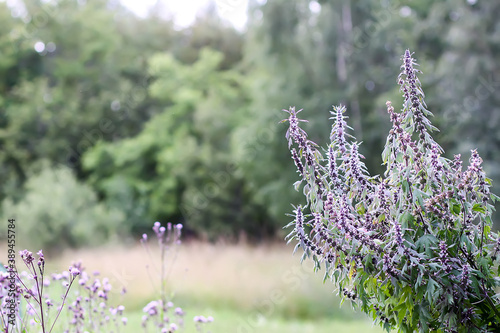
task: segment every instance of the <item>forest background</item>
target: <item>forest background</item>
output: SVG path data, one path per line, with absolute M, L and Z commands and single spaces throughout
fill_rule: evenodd
M 219 0 L 202 10 L 190 26 L 179 26 L 163 12 L 160 1 L 144 18 L 115 1 L 96 0 L 20 1 L 0 1 L 0 183 L 0 215 L 3 221 L 14 216 L 20 225 L 16 231 L 19 248 L 43 249 L 52 254 L 67 248 L 91 247 L 108 243 L 131 244 L 156 221 L 183 223 L 185 239 L 259 244 L 280 241 L 287 232 L 281 228 L 290 221 L 291 203 L 299 204 L 303 199 L 291 186 L 298 178 L 284 139 L 286 127 L 278 124 L 290 105 L 305 109 L 310 121 L 305 127 L 314 142 L 326 142 L 332 125 L 324 120 L 333 105 L 344 104 L 358 139 L 363 141 L 360 151 L 371 174 L 383 172 L 381 154 L 390 123 L 384 103 L 390 99 L 396 107 L 402 103 L 397 83 L 401 56 L 406 48 L 416 52 L 429 111 L 434 113 L 433 123 L 442 131 L 434 136 L 450 157 L 459 152 L 465 162 L 476 147 L 484 160 L 485 171 L 493 180 L 493 192 L 499 192 L 500 176 L 500 16 L 500 3 L 494 0 L 438 1 L 296 0 L 249 1 L 246 25 L 237 29 L 222 18 L 244 2 Z M 1 229 L 0 234 L 5 239 L 7 228 Z

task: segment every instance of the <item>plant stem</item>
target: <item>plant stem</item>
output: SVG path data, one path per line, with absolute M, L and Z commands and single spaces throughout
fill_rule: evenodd
M 70 281 L 68 285 L 67 289 L 64 295 L 62 303 L 54 321 L 49 332 L 50 333 L 51 333 L 58 318 L 60 314 L 61 313 L 68 295 L 71 286 L 75 279 L 75 276 L 71 275 L 71 280 Z M 71 272 L 69 273 L 71 274 Z

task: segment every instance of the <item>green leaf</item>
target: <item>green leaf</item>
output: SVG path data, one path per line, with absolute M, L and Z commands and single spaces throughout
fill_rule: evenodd
M 422 235 L 415 243 L 418 249 L 429 248 L 436 245 L 438 243 L 438 239 L 433 235 L 429 234 Z
M 386 144 L 384 149 L 382 153 L 382 158 L 383 164 L 386 164 L 388 162 L 391 150 L 388 144 Z
M 421 191 L 417 189 L 415 189 L 413 193 L 414 197 L 416 200 L 416 201 L 424 213 L 425 211 L 426 213 L 426 209 L 423 197 L 430 197 L 426 193 Z
M 409 191 L 409 184 L 407 180 L 403 180 L 402 183 L 402 188 L 404 193 L 407 194 Z
M 356 206 L 357 213 L 360 215 L 364 215 L 365 213 L 365 208 L 363 204 L 362 203 L 358 203 Z
M 435 294 L 438 286 L 436 281 L 435 281 L 431 278 L 430 277 L 427 286 L 426 297 L 429 302 L 430 303 L 432 304 L 435 299 Z
M 474 206 L 472 208 L 473 211 L 479 212 L 484 214 L 485 212 L 486 214 L 486 209 L 480 204 L 474 204 Z
M 413 215 L 410 212 L 406 211 L 400 216 L 400 221 L 402 228 L 409 228 L 409 225 L 414 219 Z
M 423 276 L 421 273 L 420 271 L 417 277 L 417 280 L 415 284 L 415 292 L 421 284 Z

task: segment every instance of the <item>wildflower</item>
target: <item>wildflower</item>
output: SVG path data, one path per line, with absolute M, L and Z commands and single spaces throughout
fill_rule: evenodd
M 70 266 L 69 269 L 69 271 L 72 276 L 76 276 L 80 275 L 80 270 L 75 267 Z
M 25 263 L 27 266 L 32 265 L 30 264 L 34 261 L 34 257 L 32 253 L 32 252 L 29 251 L 25 249 L 25 250 L 20 251 L 19 254 L 21 258 Z
M 287 121 L 289 122 L 289 128 L 285 135 L 288 140 L 290 148 L 292 141 L 298 142 L 300 148 L 306 148 L 306 139 L 307 135 L 305 131 L 299 127 L 299 122 L 306 122 L 308 121 L 297 118 L 297 114 L 303 110 L 301 109 L 295 112 L 295 107 L 290 107 L 289 110 L 281 110 L 289 113 L 289 118 L 282 121 L 282 122 Z
M 342 114 L 346 111 L 345 106 L 340 106 L 338 107 L 334 107 L 334 110 L 329 112 L 334 116 L 330 118 L 335 120 L 333 128 L 332 126 L 332 131 L 330 135 L 330 139 L 335 143 L 339 150 L 340 155 L 344 155 L 347 151 L 346 146 L 347 142 L 345 138 L 346 136 L 346 129 L 351 128 L 347 124 L 345 120 L 347 117 Z
M 206 318 L 203 316 L 195 316 L 193 320 L 194 322 L 201 323 L 207 323 L 207 318 Z
M 143 309 L 143 312 L 147 313 L 152 316 L 157 314 L 158 312 L 158 305 L 159 305 L 158 301 L 152 301 L 146 305 Z
M 153 228 L 152 228 L 156 235 L 157 234 L 159 233 L 159 229 L 161 226 L 160 222 L 155 222 L 153 226 Z

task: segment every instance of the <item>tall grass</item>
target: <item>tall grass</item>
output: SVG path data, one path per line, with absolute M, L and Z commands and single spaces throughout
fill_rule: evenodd
M 261 246 L 212 244 L 194 242 L 181 246 L 177 254 L 170 253 L 169 289 L 179 304 L 189 304 L 200 307 L 231 308 L 243 312 L 256 311 L 269 316 L 278 316 L 286 318 L 310 319 L 338 317 L 345 319 L 355 319 L 359 318 L 346 303 L 342 309 L 332 287 L 323 284 L 323 274 L 311 272 L 311 262 L 304 262 L 301 266 L 296 257 L 290 255 L 292 251 L 291 247 L 278 244 Z M 127 288 L 127 296 L 123 303 L 131 310 L 138 310 L 149 300 L 157 296 L 159 286 L 153 286 L 148 274 L 155 274 L 155 268 L 150 265 L 158 258 L 152 258 L 138 245 L 131 248 L 121 247 L 67 251 L 57 261 L 55 269 L 63 269 L 68 262 L 75 259 L 81 260 L 90 272 L 96 270 L 109 277 L 115 290 L 119 290 L 123 287 Z
M 301 265 L 298 259 L 291 255 L 292 248 L 283 244 L 263 245 L 259 246 L 214 244 L 192 242 L 182 244 L 177 253 L 170 253 L 168 290 L 172 295 L 172 300 L 186 311 L 185 321 L 191 321 L 194 315 L 214 316 L 215 320 L 208 328 L 211 332 L 247 333 L 252 332 L 354 332 L 382 332 L 363 316 L 352 311 L 347 303 L 341 307 L 332 287 L 323 284 L 321 271 L 316 274 L 312 272 L 312 263 L 306 261 Z M 66 251 L 56 258 L 48 258 L 48 273 L 63 271 L 73 261 L 81 261 L 89 274 L 97 270 L 102 277 L 108 277 L 113 287 L 110 303 L 124 304 L 129 322 L 123 332 L 137 332 L 140 328 L 143 307 L 150 301 L 158 298 L 160 288 L 150 281 L 158 281 L 154 264 L 158 258 L 153 258 L 138 244 L 129 247 L 118 246 Z M 128 291 L 125 295 L 119 294 L 123 287 Z M 158 253 L 153 245 L 152 254 Z

